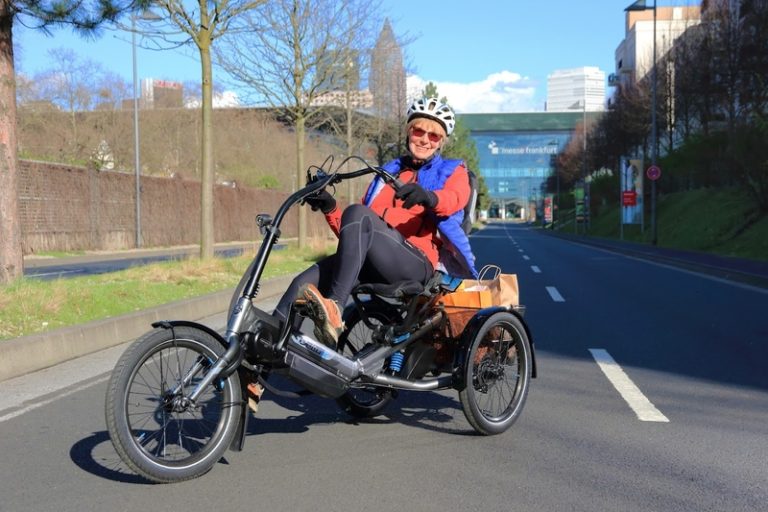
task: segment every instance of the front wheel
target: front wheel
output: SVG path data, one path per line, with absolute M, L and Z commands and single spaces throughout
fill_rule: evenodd
M 226 350 L 211 334 L 188 326 L 174 329 L 156 329 L 146 334 L 131 345 L 118 361 L 108 384 L 105 409 L 108 431 L 115 449 L 126 465 L 138 474 L 152 481 L 162 483 L 176 482 L 194 478 L 209 471 L 231 444 L 236 429 L 240 409 L 243 405 L 238 374 L 234 373 L 225 379 L 216 380 L 192 403 L 187 397 Z
M 481 324 L 470 345 L 463 370 L 464 386 L 459 395 L 464 414 L 472 427 L 479 433 L 486 435 L 494 435 L 506 431 L 520 416 L 526 399 L 532 374 L 532 349 L 525 329 L 519 318 L 509 312 L 499 312 L 492 315 Z

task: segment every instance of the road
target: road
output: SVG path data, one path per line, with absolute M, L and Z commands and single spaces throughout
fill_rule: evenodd
M 227 454 L 226 460 L 198 480 L 172 485 L 148 485 L 124 470 L 105 433 L 103 406 L 107 373 L 118 352 L 101 354 L 0 384 L 0 507 L 1 511 L 238 510 L 298 511 L 332 510 L 507 511 L 763 511 L 768 500 L 768 371 L 768 322 L 765 315 L 768 290 L 580 245 L 513 224 L 492 224 L 471 238 L 480 263 L 495 263 L 519 276 L 521 295 L 536 345 L 539 378 L 534 380 L 522 418 L 506 433 L 492 438 L 472 434 L 453 392 L 403 393 L 380 419 L 353 423 L 328 399 L 266 397 L 250 428 L 244 451 Z
M 47 261 L 43 259 L 35 259 L 33 264 L 25 260 L 24 276 L 34 278 L 46 280 L 79 276 L 100 274 L 113 272 L 137 266 L 164 261 L 184 259 L 193 253 L 188 250 L 169 250 L 167 251 L 149 251 L 150 255 L 131 255 L 127 253 L 110 255 L 110 258 L 91 255 L 80 257 L 72 257 Z M 241 255 L 244 251 L 243 247 L 215 248 L 215 254 L 219 257 L 229 258 Z

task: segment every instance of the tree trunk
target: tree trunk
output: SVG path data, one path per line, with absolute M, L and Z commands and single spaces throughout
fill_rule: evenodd
M 299 115 L 296 120 L 297 154 L 296 183 L 296 190 L 303 188 L 304 157 L 305 135 L 305 119 L 303 115 Z M 307 244 L 307 209 L 303 207 L 298 207 L 298 242 L 299 248 L 305 248 Z
M 214 177 L 212 131 L 212 72 L 210 48 L 210 42 L 203 43 L 201 34 L 200 52 L 202 68 L 202 113 L 201 136 L 202 149 L 201 162 L 201 234 L 200 257 L 205 260 L 214 257 Z
M 21 245 L 21 234 L 19 218 L 18 197 L 16 118 L 16 99 L 14 61 L 12 35 L 13 14 L 11 10 L 13 4 L 6 0 L 0 0 L 0 7 L 0 284 L 9 283 L 23 274 L 23 263 Z

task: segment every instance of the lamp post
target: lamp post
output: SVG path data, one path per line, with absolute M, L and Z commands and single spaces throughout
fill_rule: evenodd
M 131 13 L 132 43 L 133 104 L 134 138 L 134 159 L 135 181 L 135 244 L 136 248 L 141 248 L 141 204 L 140 181 L 140 151 L 139 146 L 138 87 L 137 64 L 136 31 L 136 15 Z
M 583 115 L 582 126 L 583 148 L 582 174 L 584 182 L 584 202 L 583 211 L 584 221 L 583 219 L 584 234 L 587 234 L 589 223 L 590 213 L 589 200 L 590 202 L 587 167 L 587 139 L 586 116 L 586 83 L 585 85 L 584 98 L 582 99 Z
M 657 17 L 656 0 L 654 2 L 652 7 L 646 7 L 646 0 L 638 0 L 625 9 L 626 12 L 635 11 L 643 11 L 651 9 L 653 12 L 653 35 L 652 52 L 653 60 L 651 69 L 652 91 L 651 114 L 652 123 L 651 146 L 651 164 L 655 169 L 657 165 L 658 149 L 657 122 L 657 79 L 656 75 L 657 69 L 656 61 L 657 47 L 656 37 L 657 23 Z M 652 245 L 657 245 L 656 197 L 656 179 L 651 179 L 651 226 L 652 234 L 651 241 Z
M 163 20 L 161 16 L 151 10 L 145 10 L 139 14 L 131 13 L 131 28 L 132 62 L 133 98 L 134 142 L 134 160 L 135 182 L 135 215 L 136 219 L 135 228 L 136 233 L 135 242 L 136 249 L 142 247 L 141 232 L 141 201 L 140 178 L 140 148 L 139 125 L 139 92 L 137 66 L 136 21 L 137 19 L 151 22 Z

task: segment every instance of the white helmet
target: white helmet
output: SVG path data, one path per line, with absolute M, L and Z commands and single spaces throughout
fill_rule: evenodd
M 440 102 L 437 98 L 422 98 L 413 102 L 408 109 L 407 114 L 407 121 L 409 122 L 414 118 L 422 117 L 432 119 L 438 122 L 444 127 L 447 136 L 451 135 L 455 126 L 455 114 L 449 106 Z

